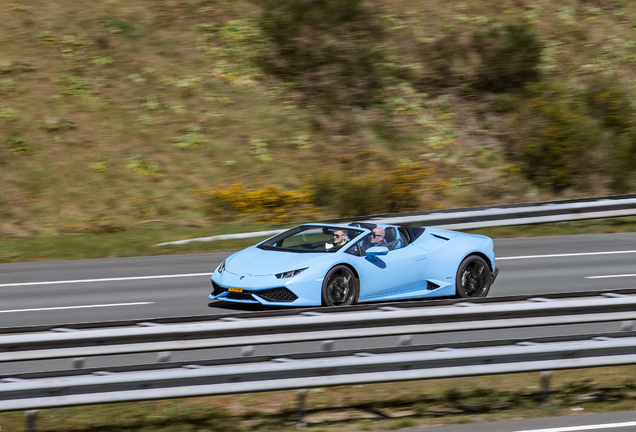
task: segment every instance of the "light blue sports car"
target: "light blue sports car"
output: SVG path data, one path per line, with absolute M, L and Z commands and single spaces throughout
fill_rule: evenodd
M 492 239 L 484 236 L 439 229 L 379 224 L 357 223 L 342 225 L 312 223 L 295 227 L 272 237 L 260 243 L 233 254 L 217 267 L 211 277 L 213 291 L 208 298 L 226 301 L 277 306 L 340 306 L 354 303 L 455 296 L 460 297 L 485 297 L 498 274 Z

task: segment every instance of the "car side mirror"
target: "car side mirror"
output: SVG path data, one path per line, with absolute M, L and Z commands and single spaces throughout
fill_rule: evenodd
M 388 247 L 384 246 L 373 246 L 366 250 L 366 254 L 375 258 L 377 256 L 384 255 L 388 254 L 389 250 Z

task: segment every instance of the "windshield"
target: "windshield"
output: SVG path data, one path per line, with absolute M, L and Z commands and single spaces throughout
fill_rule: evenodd
M 258 245 L 259 248 L 269 250 L 276 250 L 298 252 L 304 253 L 333 252 L 340 250 L 343 246 L 348 245 L 350 240 L 363 232 L 357 229 L 345 228 L 341 228 L 330 226 L 322 226 L 312 225 L 297 227 L 282 233 Z

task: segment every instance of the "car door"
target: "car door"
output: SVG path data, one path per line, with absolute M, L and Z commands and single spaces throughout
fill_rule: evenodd
M 427 266 L 427 255 L 425 251 L 415 247 L 405 246 L 390 250 L 386 255 L 372 256 L 361 256 L 357 258 L 357 268 L 360 279 L 360 299 L 397 292 L 414 290 L 422 284 Z M 406 241 L 402 240 L 401 245 L 406 245 Z

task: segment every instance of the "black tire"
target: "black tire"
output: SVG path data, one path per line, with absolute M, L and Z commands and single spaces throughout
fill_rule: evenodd
M 480 256 L 473 255 L 465 258 L 460 265 L 457 271 L 456 278 L 456 297 L 467 298 L 486 297 L 489 291 L 492 281 L 492 275 L 489 267 L 486 261 Z
M 353 272 L 349 267 L 342 265 L 338 265 L 331 269 L 324 278 L 322 288 L 322 304 L 326 306 L 341 306 L 353 304 L 357 302 L 359 293 L 359 281 Z

